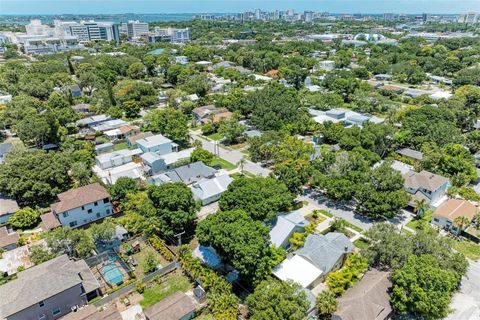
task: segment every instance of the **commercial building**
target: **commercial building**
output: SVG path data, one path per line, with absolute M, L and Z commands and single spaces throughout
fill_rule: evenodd
M 143 36 L 147 36 L 149 33 L 149 24 L 145 22 L 141 22 L 137 20 L 135 21 L 129 21 L 125 24 L 126 30 L 126 32 L 129 38 L 135 38 Z
M 171 28 L 165 28 L 155 27 L 153 34 L 149 36 L 149 42 L 153 43 L 160 42 L 183 43 L 190 41 L 190 30 L 187 28 L 183 29 Z
M 56 20 L 54 22 L 55 27 L 55 31 L 57 35 L 69 35 L 77 37 L 79 42 L 98 41 L 113 41 L 120 42 L 120 35 L 119 28 L 118 24 L 110 22 L 96 22 L 92 20 L 88 21 L 74 22 L 67 22 Z

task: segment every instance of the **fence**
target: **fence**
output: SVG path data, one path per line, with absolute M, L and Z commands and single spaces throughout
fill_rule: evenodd
M 136 283 L 134 282 L 122 288 L 93 303 L 97 308 L 112 301 L 134 290 L 135 290 Z M 147 275 L 142 279 L 143 283 L 147 283 L 151 281 L 155 278 L 164 275 L 173 271 L 177 268 L 177 261 L 174 261 L 160 269 L 157 270 Z

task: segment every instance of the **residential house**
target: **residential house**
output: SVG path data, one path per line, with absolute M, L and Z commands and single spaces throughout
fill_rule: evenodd
M 154 176 L 150 177 L 149 183 L 156 184 L 169 183 L 182 182 L 188 185 L 201 181 L 201 180 L 214 177 L 217 170 L 206 165 L 202 161 L 198 161 L 177 168 L 167 172 Z
M 126 141 L 129 147 L 137 147 L 137 141 L 141 139 L 145 139 L 145 138 L 153 136 L 153 133 L 151 132 L 141 132 L 137 134 L 130 136 L 126 138 Z
M 17 248 L 17 243 L 20 237 L 19 236 L 16 232 L 6 226 L 2 226 L 1 228 L 0 226 L 0 249 L 8 251 Z
M 95 151 L 97 155 L 108 152 L 110 152 L 113 150 L 114 146 L 114 144 L 110 142 L 108 142 L 106 143 L 100 144 L 95 146 Z
M 17 201 L 13 199 L 4 196 L 0 194 L 0 225 L 5 224 L 13 213 L 20 209 L 19 208 Z
M 101 178 L 103 182 L 110 185 L 115 184 L 118 179 L 122 177 L 128 177 L 135 180 L 141 180 L 144 175 L 144 169 L 141 163 L 131 162 L 118 166 L 109 168 L 105 170 L 102 169 L 97 166 L 93 166 L 92 170 L 97 176 Z
M 115 151 L 108 153 L 102 154 L 95 157 L 96 164 L 99 168 L 104 170 L 107 169 L 120 166 L 128 163 L 132 162 L 134 156 L 137 156 L 143 152 L 139 149 L 132 149 L 134 150 L 126 149 Z
M 57 218 L 63 226 L 67 226 L 75 228 L 106 217 L 114 213 L 113 211 L 110 199 L 110 195 L 105 188 L 98 183 L 95 183 L 74 189 L 58 194 L 59 201 L 51 205 L 52 212 Z
M 39 247 L 46 248 L 47 246 L 46 241 L 43 239 L 27 244 L 2 253 L 0 255 L 0 274 L 2 275 L 6 274 L 10 276 L 20 272 L 19 270 L 24 270 L 33 266 L 35 264 L 30 260 L 31 252 L 32 247 Z
M 378 74 L 374 75 L 374 78 L 379 81 L 386 81 L 392 79 L 392 75 L 386 74 Z
M 144 165 L 144 171 L 151 175 L 155 175 L 159 172 L 167 170 L 172 169 L 179 166 L 179 164 L 184 163 L 189 160 L 194 149 L 195 148 L 190 148 L 177 152 L 173 152 L 165 154 L 161 154 L 152 152 L 148 152 L 141 155 L 142 160 Z
M 90 110 L 90 104 L 86 103 L 81 103 L 73 106 L 71 107 L 78 113 L 79 113 L 87 115 L 91 113 Z
M 195 199 L 201 201 L 202 205 L 204 206 L 214 202 L 218 201 L 223 193 L 227 190 L 229 185 L 233 182 L 233 178 L 226 174 L 214 178 L 202 180 L 192 185 L 192 191 Z
M 7 155 L 11 150 L 13 146 L 11 143 L 3 143 L 1 144 L 0 145 L 0 164 L 4 163 L 5 159 Z
M 287 249 L 290 245 L 289 240 L 295 232 L 303 232 L 308 223 L 300 212 L 297 210 L 284 215 L 279 215 L 276 219 L 274 224 L 270 231 L 270 239 L 273 244 L 276 248 L 283 247 L 281 248 Z
M 437 207 L 446 200 L 446 192 L 449 186 L 449 180 L 442 176 L 424 170 L 418 173 L 414 171 L 410 171 L 403 175 L 404 181 L 404 188 L 411 196 L 410 206 L 414 207 L 416 201 L 424 200 L 431 206 L 435 208 Z
M 392 92 L 398 94 L 400 94 L 404 92 L 405 88 L 400 86 L 387 84 L 387 85 L 380 86 L 377 88 L 379 88 L 386 91 Z
M 140 129 L 138 126 L 132 125 L 127 124 L 115 129 L 114 129 L 104 132 L 105 136 L 111 140 L 123 140 L 128 138 L 129 137 L 134 136 L 140 133 Z
M 338 299 L 338 306 L 336 311 L 332 316 L 332 320 L 385 320 L 390 318 L 393 312 L 390 302 L 389 292 L 392 286 L 389 277 L 389 273 L 373 269 L 367 272 L 363 277 L 360 282 L 349 289 Z
M 111 120 L 111 117 L 107 115 L 103 114 L 101 115 L 97 115 L 78 120 L 75 124 L 79 127 L 94 127 L 100 125 L 100 124 L 105 122 Z
M 62 255 L 58 257 L 23 271 L 17 274 L 17 279 L 8 282 L 0 287 L 0 318 L 8 320 L 24 320 L 37 319 L 50 320 L 57 319 L 71 312 L 79 306 L 84 306 L 88 300 L 98 295 L 100 285 L 91 272 L 84 260 L 73 261 L 69 259 L 67 255 Z
M 233 113 L 225 109 L 218 109 L 212 105 L 206 105 L 208 106 L 198 107 L 192 110 L 192 114 L 194 115 L 194 125 L 207 123 L 211 122 L 216 123 L 223 119 L 228 120 L 233 116 Z
M 80 87 L 76 84 L 70 87 L 70 92 L 72 96 L 72 97 L 76 98 L 77 97 L 81 97 L 82 95 L 82 91 Z
M 274 268 L 273 274 L 281 280 L 285 281 L 289 279 L 300 284 L 305 288 L 310 289 L 321 283 L 327 274 L 340 268 L 345 260 L 348 254 L 352 252 L 355 247 L 351 242 L 344 234 L 332 232 L 325 235 L 312 234 L 307 236 L 304 246 L 296 251 L 279 265 Z
M 160 134 L 152 136 L 145 137 L 136 141 L 138 147 L 141 151 L 145 153 L 150 152 L 158 153 L 159 155 L 163 155 L 168 154 L 174 152 L 178 149 L 178 145 L 171 140 L 167 138 Z
M 404 148 L 397 150 L 396 153 L 404 157 L 417 161 L 421 161 L 423 158 L 423 154 L 422 152 L 407 148 Z
M 121 320 L 123 319 L 120 312 L 117 309 L 115 305 L 111 305 L 97 309 L 94 305 L 86 305 L 86 306 L 76 309 L 72 312 L 61 318 L 61 320 Z
M 91 127 L 92 130 L 96 132 L 100 132 L 104 133 L 108 131 L 116 129 L 128 124 L 127 122 L 121 119 L 113 119 L 103 122 L 96 126 Z
M 147 320 L 188 320 L 193 318 L 195 314 L 195 306 L 191 298 L 184 293 L 178 292 L 164 299 L 143 311 Z
M 385 119 L 377 117 L 364 115 L 356 112 L 341 108 L 337 108 L 326 111 L 322 111 L 311 109 L 309 111 L 312 116 L 314 121 L 322 124 L 329 121 L 329 122 L 338 123 L 343 122 L 347 128 L 356 125 L 360 127 L 368 122 L 377 123 L 383 123 Z
M 460 217 L 464 217 L 469 224 L 480 211 L 475 205 L 465 200 L 461 199 L 450 199 L 441 206 L 432 214 L 432 218 L 431 223 L 441 228 L 449 231 L 455 234 L 459 234 L 461 231 L 455 220 Z M 465 225 L 462 227 L 466 227 L 469 225 Z

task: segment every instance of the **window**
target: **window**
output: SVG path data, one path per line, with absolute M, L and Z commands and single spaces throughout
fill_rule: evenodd
M 96 214 L 97 218 L 100 218 L 101 216 L 101 214 L 97 212 Z
M 60 314 L 61 312 L 60 308 L 58 307 L 56 307 L 51 310 L 53 316 L 56 316 Z
M 45 305 L 43 300 L 38 303 L 39 305 L 39 307 L 43 307 Z
M 83 206 L 80 208 L 83 210 L 85 210 L 85 207 Z
M 88 208 L 87 213 L 92 213 L 93 211 L 93 209 L 89 209 Z
M 71 227 L 73 227 L 77 226 L 77 221 L 73 221 L 69 223 L 70 228 Z
M 63 215 L 63 217 L 68 217 L 69 216 L 68 212 L 64 212 Z
M 106 212 L 107 215 L 111 213 L 110 209 L 107 209 Z
M 435 222 L 439 222 L 439 219 L 437 218 L 433 218 L 433 219 Z
M 94 202 L 94 206 L 98 206 L 98 202 Z
M 105 204 L 110 202 L 109 198 L 105 198 L 104 200 L 103 198 L 103 203 Z

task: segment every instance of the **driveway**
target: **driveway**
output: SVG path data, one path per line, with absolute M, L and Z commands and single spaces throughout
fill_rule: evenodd
M 235 165 L 239 163 L 241 159 L 245 157 L 245 154 L 237 150 L 229 150 L 225 148 L 218 144 L 217 152 L 215 152 L 215 143 L 200 136 L 200 131 L 190 131 L 191 138 L 198 141 L 202 142 L 202 148 L 212 153 L 217 154 L 221 158 Z M 244 170 L 249 172 L 255 175 L 265 177 L 269 175 L 271 171 L 269 169 L 265 168 L 258 164 L 247 160 L 244 166 Z
M 460 290 L 454 296 L 450 307 L 453 311 L 445 320 L 476 320 L 480 319 L 480 262 L 469 261 L 469 268 L 466 276 L 463 277 Z

